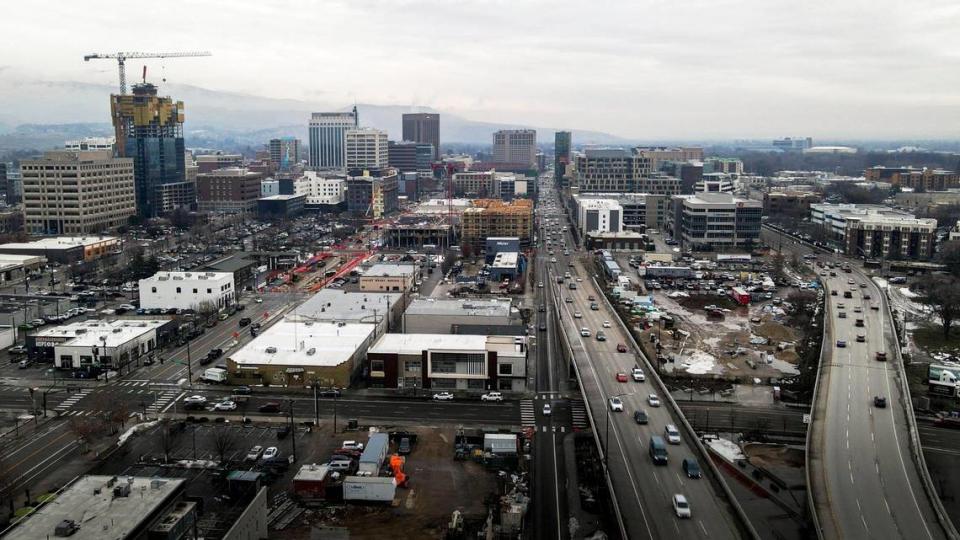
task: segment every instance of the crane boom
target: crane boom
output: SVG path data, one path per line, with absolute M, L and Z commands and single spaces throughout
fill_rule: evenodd
M 123 52 L 102 54 L 98 53 L 90 54 L 84 56 L 84 61 L 89 61 L 95 59 L 116 59 L 118 63 L 119 78 L 120 84 L 120 94 L 126 94 L 125 60 L 129 59 L 152 58 L 165 58 L 196 57 L 211 56 L 212 54 L 206 51 L 195 51 L 191 52 L 167 52 L 157 53 L 135 52 Z

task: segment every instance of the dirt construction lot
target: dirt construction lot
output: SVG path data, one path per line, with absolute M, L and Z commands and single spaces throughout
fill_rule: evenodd
M 453 443 L 454 429 L 417 428 L 409 431 L 418 433 L 418 441 L 412 453 L 408 456 L 404 470 L 410 477 L 409 489 L 398 489 L 394 506 L 374 506 L 354 504 L 338 505 L 322 509 L 309 510 L 287 530 L 271 533 L 273 538 L 309 538 L 312 525 L 348 529 L 350 539 L 407 539 L 442 538 L 446 524 L 454 510 L 461 510 L 466 520 L 482 519 L 486 514 L 485 500 L 496 490 L 495 472 L 486 470 L 480 465 L 471 461 L 454 461 Z
M 711 295 L 698 295 L 671 297 L 658 291 L 655 295 L 656 304 L 676 319 L 676 327 L 690 335 L 678 335 L 676 339 L 668 332 L 659 332 L 656 325 L 646 332 L 662 335 L 663 355 L 674 358 L 674 362 L 665 364 L 665 370 L 676 374 L 725 379 L 780 378 L 797 374 L 795 366 L 797 358 L 793 345 L 798 338 L 797 333 L 787 325 L 785 304 L 776 305 L 771 301 L 756 302 L 748 306 L 739 306 L 728 298 Z M 722 310 L 723 316 L 707 316 L 704 306 L 716 306 Z

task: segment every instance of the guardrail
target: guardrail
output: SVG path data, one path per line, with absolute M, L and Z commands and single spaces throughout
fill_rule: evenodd
M 824 293 L 823 310 L 823 318 L 824 330 L 821 342 L 820 362 L 818 362 L 810 409 L 810 423 L 806 433 L 805 448 L 805 479 L 807 487 L 807 502 L 814 528 L 819 540 L 823 540 L 823 534 L 822 525 L 817 514 L 813 491 L 811 459 L 811 445 L 813 437 L 817 406 L 820 388 L 820 384 L 825 348 L 827 344 L 827 325 L 831 325 L 829 314 L 826 306 L 829 293 L 825 283 L 822 289 Z
M 635 339 L 615 308 L 610 302 L 604 290 L 597 281 L 595 277 L 591 277 L 591 281 L 609 310 L 613 313 L 626 338 L 632 345 L 647 366 L 649 377 L 654 381 L 665 401 L 679 419 L 688 436 L 688 440 L 692 440 L 702 461 L 710 471 L 713 478 L 720 487 L 729 503 L 733 507 L 740 524 L 753 539 L 759 540 L 760 536 L 748 518 L 746 514 L 721 475 L 719 470 L 680 408 L 659 376 L 659 372 L 654 367 Z
M 589 399 L 585 392 L 581 373 L 575 359 L 572 345 L 566 332 L 562 331 L 562 325 L 560 315 L 561 306 L 559 296 L 555 294 L 553 298 L 555 308 L 553 315 L 554 321 L 566 350 L 569 360 L 573 365 L 581 395 L 583 396 L 585 408 L 593 436 L 598 449 L 607 487 L 611 497 L 621 536 L 625 540 L 629 538 L 627 534 L 623 518 L 609 472 L 606 453 L 609 449 L 609 440 L 604 447 L 599 437 L 599 430 L 595 420 Z

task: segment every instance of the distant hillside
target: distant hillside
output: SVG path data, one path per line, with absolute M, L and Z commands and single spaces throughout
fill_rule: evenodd
M 0 113 L 0 151 L 21 148 L 58 146 L 62 139 L 90 135 L 103 135 L 109 132 L 109 93 L 116 90 L 112 86 L 73 82 L 0 81 L 0 101 L 15 105 Z M 257 147 L 275 136 L 292 135 L 306 140 L 309 115 L 313 111 L 348 110 L 347 106 L 295 100 L 277 99 L 211 90 L 187 85 L 163 84 L 160 91 L 184 102 L 186 111 L 186 132 L 188 146 Z M 386 130 L 394 141 L 402 136 L 401 115 L 406 112 L 439 112 L 441 116 L 441 141 L 448 143 L 491 144 L 491 133 L 499 129 L 530 127 L 525 125 L 479 122 L 427 108 L 358 104 L 362 125 Z M 575 144 L 630 144 L 629 140 L 601 132 L 573 130 Z M 541 143 L 552 144 L 555 129 L 536 127 Z M 38 127 L 47 125 L 52 129 L 41 129 L 43 136 L 37 135 Z

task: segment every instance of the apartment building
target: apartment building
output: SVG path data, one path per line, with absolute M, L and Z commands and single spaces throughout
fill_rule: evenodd
M 317 209 L 342 205 L 346 199 L 346 185 L 347 181 L 345 177 L 323 176 L 314 171 L 305 171 L 303 175 L 295 180 L 293 194 L 306 196 L 305 205 L 307 209 Z
M 704 159 L 704 155 L 703 148 L 699 147 L 636 147 L 633 151 L 637 155 L 647 160 L 649 164 L 650 169 L 656 171 L 660 169 L 660 164 L 667 161 L 682 162 L 696 161 L 701 163 Z
M 493 134 L 493 161 L 497 163 L 514 163 L 527 165 L 531 168 L 537 168 L 537 139 L 535 130 L 524 129 L 522 130 L 499 130 Z
M 198 174 L 198 207 L 201 212 L 243 213 L 256 211 L 257 201 L 260 196 L 262 175 L 244 168 L 236 167 L 215 170 L 209 173 Z
M 821 225 L 828 236 L 844 245 L 847 254 L 859 257 L 926 260 L 933 256 L 936 239 L 937 220 L 933 219 L 919 219 L 912 214 L 880 205 L 866 205 L 821 203 L 811 205 L 810 221 Z
M 704 173 L 721 173 L 729 175 L 738 176 L 744 174 L 743 163 L 741 159 L 734 158 L 710 157 L 703 161 Z
M 46 152 L 42 158 L 21 161 L 25 230 L 33 234 L 58 235 L 82 235 L 100 232 L 126 224 L 129 218 L 136 213 L 136 202 L 134 160 L 130 158 L 115 158 L 111 151 L 77 151 L 60 150 Z
M 388 137 L 385 131 L 372 128 L 354 128 L 347 130 L 345 134 L 346 156 L 345 166 L 349 170 L 363 170 L 380 169 L 388 167 Z
M 488 237 L 516 237 L 520 239 L 521 246 L 529 246 L 532 238 L 533 228 L 533 203 L 527 199 L 517 199 L 509 203 L 495 199 L 478 199 L 473 202 L 474 206 L 463 210 L 461 218 L 462 227 L 461 242 L 477 253 L 482 250 Z
M 673 207 L 668 226 L 672 231 L 673 236 L 685 249 L 723 251 L 738 249 L 748 249 L 759 244 L 762 213 L 762 201 L 736 198 L 731 193 L 699 193 L 694 195 L 677 195 L 672 198 Z
M 867 181 L 878 182 L 888 182 L 894 186 L 920 191 L 945 191 L 949 189 L 960 188 L 960 173 L 953 171 L 938 169 L 905 167 L 895 168 L 878 166 L 866 169 L 864 175 Z
M 432 144 L 409 141 L 388 141 L 388 162 L 389 166 L 397 169 L 402 173 L 423 171 L 430 172 L 435 152 Z
M 803 191 L 796 191 L 788 190 L 786 191 L 775 191 L 765 192 L 763 200 L 764 210 L 764 214 L 768 216 L 793 215 L 805 216 L 809 214 L 811 204 L 818 203 L 822 200 L 822 196 L 818 193 Z
M 621 209 L 622 223 L 622 231 L 628 231 L 643 232 L 648 229 L 662 229 L 665 225 L 670 204 L 670 196 L 666 195 L 639 193 L 611 193 L 607 194 L 582 193 L 574 195 L 574 201 L 578 208 L 585 201 L 600 199 L 614 200 Z
M 456 197 L 497 198 L 503 200 L 510 200 L 518 196 L 526 196 L 528 192 L 527 178 L 510 173 L 497 172 L 494 170 L 478 171 L 455 172 L 452 181 Z

